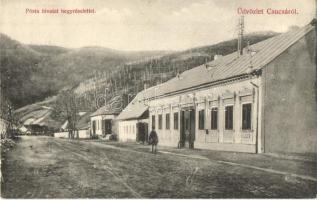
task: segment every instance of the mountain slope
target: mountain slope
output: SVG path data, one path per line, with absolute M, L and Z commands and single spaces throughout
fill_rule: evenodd
M 180 73 L 209 61 L 213 60 L 214 55 L 218 54 L 225 55 L 233 52 L 237 50 L 237 40 L 233 39 L 212 45 L 194 48 L 180 52 L 171 52 L 167 54 L 166 52 L 128 52 L 120 51 L 99 47 L 86 47 L 78 49 L 61 49 L 54 47 L 42 47 L 30 47 L 35 53 L 40 55 L 41 60 L 37 65 L 37 69 L 32 76 L 33 86 L 41 89 L 42 94 L 56 94 L 63 88 L 74 88 L 79 103 L 78 108 L 82 111 L 92 112 L 97 109 L 99 105 L 104 105 L 104 98 L 106 89 L 108 102 L 117 97 L 121 97 L 123 102 L 122 106 L 125 107 L 130 99 L 145 87 L 143 85 L 151 86 L 166 81 Z M 263 32 L 244 36 L 246 41 L 249 41 L 250 45 L 261 41 L 276 35 L 276 33 L 268 32 Z M 21 116 L 24 116 L 29 113 L 35 112 L 39 109 L 42 109 L 42 103 L 38 103 L 24 107 L 15 112 Z M 44 105 L 51 107 L 53 112 L 63 112 L 58 109 L 58 96 L 47 102 Z M 51 116 L 53 121 L 55 120 L 61 123 L 61 119 Z M 248 45 L 245 41 L 244 45 Z
M 226 55 L 237 50 L 237 40 L 235 39 L 225 41 L 217 44 L 194 48 L 180 52 L 175 52 L 151 59 L 127 63 L 123 66 L 117 67 L 109 73 L 100 73 L 93 78 L 83 81 L 75 88 L 75 92 L 81 99 L 82 104 L 81 108 L 85 110 L 90 110 L 98 108 L 98 106 L 104 104 L 104 96 L 106 95 L 108 103 L 113 97 L 121 96 L 123 101 L 123 108 L 127 105 L 126 97 L 130 98 L 134 96 L 139 92 L 144 89 L 144 86 L 150 87 L 168 80 L 176 76 L 177 74 L 205 63 L 211 61 L 216 54 Z M 278 33 L 266 32 L 262 32 L 260 33 L 250 34 L 245 36 L 244 47 L 248 43 L 251 45 L 276 35 Z
M 2 34 L 0 36 L 0 57 L 1 87 L 2 95 L 6 95 L 11 102 L 14 102 L 14 105 L 24 105 L 33 101 L 33 99 L 38 98 L 37 93 L 33 89 L 34 87 L 32 81 L 33 72 L 38 69 L 38 65 L 42 59 L 42 55 L 27 46 L 20 43 Z
M 86 79 L 91 77 L 96 73 L 104 71 L 110 71 L 115 67 L 124 63 L 162 54 L 166 53 L 162 51 L 138 52 L 130 52 L 120 51 L 99 47 L 87 47 L 76 49 L 69 49 L 61 47 L 44 45 L 25 45 L 5 35 L 0 33 L 0 56 L 1 88 L 2 95 L 5 95 L 14 106 L 16 108 L 45 99 L 47 97 L 57 94 L 60 89 L 69 86 L 73 86 Z
M 77 85 L 85 86 L 86 82 L 93 83 L 93 78 L 104 79 L 103 87 L 107 86 L 112 91 L 126 90 L 135 94 L 142 89 L 145 83 L 149 86 L 166 81 L 178 73 L 202 64 L 207 61 L 212 60 L 215 54 L 220 54 L 224 55 L 232 52 L 236 50 L 236 40 L 225 41 L 217 44 L 194 48 L 179 52 L 151 51 L 144 51 L 137 52 L 121 51 L 95 46 L 71 49 L 56 46 L 42 45 L 26 45 L 14 40 L 3 34 L 0 34 L 0 53 L 1 89 L 3 94 L 7 96 L 14 106 L 16 108 L 42 100 L 50 96 L 56 95 L 59 91 L 65 87 L 73 87 Z M 268 32 L 261 32 L 245 36 L 245 41 L 249 41 L 252 44 L 276 35 L 276 33 Z

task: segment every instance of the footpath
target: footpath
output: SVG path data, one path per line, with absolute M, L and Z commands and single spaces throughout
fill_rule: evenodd
M 312 181 L 317 183 L 317 161 L 315 155 L 293 155 L 271 154 L 265 154 L 267 153 L 259 154 L 242 153 L 234 152 L 213 151 L 209 150 L 189 149 L 185 148 L 181 149 L 169 147 L 164 147 L 158 146 L 158 154 L 172 154 L 176 156 L 180 156 L 186 159 L 197 159 L 208 160 L 212 162 L 216 162 L 228 165 L 237 166 L 264 171 L 271 173 L 283 175 L 287 178 L 299 178 Z M 89 142 L 103 144 L 108 146 L 112 146 L 119 149 L 139 152 L 150 153 L 150 146 L 136 143 L 123 143 L 96 140 L 92 141 L 84 141 Z

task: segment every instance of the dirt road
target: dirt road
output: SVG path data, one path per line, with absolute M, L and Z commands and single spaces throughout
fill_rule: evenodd
M 165 153 L 152 154 L 147 151 L 138 151 L 105 143 L 85 142 L 47 137 L 35 137 L 30 136 L 22 138 L 16 147 L 6 155 L 6 159 L 2 164 L 2 172 L 4 176 L 4 182 L 1 186 L 2 192 L 1 196 L 7 198 L 222 198 L 237 198 L 242 197 L 247 198 L 260 197 L 265 198 L 276 197 L 302 197 L 311 198 L 316 196 L 316 182 L 281 174 L 277 174 L 241 166 L 215 162 L 211 159 L 199 159 L 189 157 L 177 156 L 173 154 Z

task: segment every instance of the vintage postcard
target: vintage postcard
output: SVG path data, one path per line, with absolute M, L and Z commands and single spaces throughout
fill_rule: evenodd
M 1 144 L 1 198 L 10 199 L 75 199 L 116 199 L 124 198 L 135 199 L 252 198 L 317 198 L 317 24 L 315 0 L 95 0 L 0 0 L 0 122 Z

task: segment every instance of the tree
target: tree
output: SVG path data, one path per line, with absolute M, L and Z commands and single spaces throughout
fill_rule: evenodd
M 16 133 L 14 129 L 14 127 L 18 122 L 17 118 L 16 117 L 13 112 L 13 108 L 12 104 L 5 93 L 4 94 L 3 85 L 1 81 L 0 82 L 0 119 L 4 121 L 5 123 L 5 131 L 4 135 L 1 135 L 1 138 L 14 138 Z
M 53 118 L 59 121 L 63 120 L 63 121 L 67 120 L 68 124 L 67 127 L 69 134 L 69 138 L 74 138 L 77 130 L 77 125 L 79 117 L 78 114 L 78 110 L 79 100 L 76 96 L 73 90 L 69 89 L 66 89 L 61 91 L 58 95 L 57 101 L 56 102 L 53 108 L 52 117 Z

